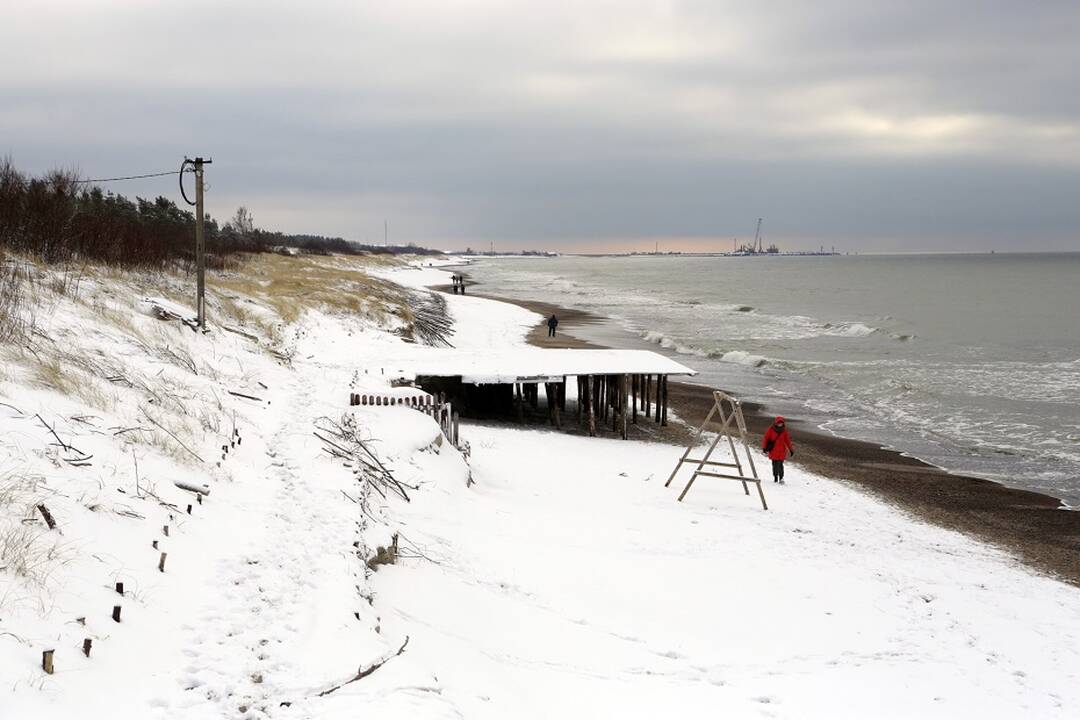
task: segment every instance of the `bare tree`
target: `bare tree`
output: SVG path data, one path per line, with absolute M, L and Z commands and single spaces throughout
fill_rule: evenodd
M 242 237 L 249 237 L 253 234 L 255 229 L 253 217 L 250 211 L 244 206 L 240 206 L 233 217 L 229 222 L 235 232 Z

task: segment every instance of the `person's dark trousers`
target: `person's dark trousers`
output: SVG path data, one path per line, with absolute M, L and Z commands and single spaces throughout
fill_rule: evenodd
M 555 335 L 555 328 L 551 326 L 549 326 L 549 337 L 554 337 Z
M 774 482 L 782 482 L 784 475 L 784 460 L 772 460 L 772 469 L 774 480 Z

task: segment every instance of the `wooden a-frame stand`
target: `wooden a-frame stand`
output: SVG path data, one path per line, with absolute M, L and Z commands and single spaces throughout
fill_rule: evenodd
M 745 494 L 750 495 L 748 483 L 755 483 L 764 510 L 768 509 L 763 491 L 747 438 L 747 431 L 741 405 L 739 400 L 721 391 L 713 391 L 714 404 L 705 420 L 695 433 L 692 441 L 685 451 L 664 486 L 669 486 L 684 463 L 697 463 L 696 469 L 677 500 L 682 501 L 698 476 L 702 476 L 736 480 L 741 481 Z M 717 435 L 702 458 L 691 458 L 690 454 L 714 415 L 719 415 L 720 427 Z M 734 462 L 718 462 L 710 459 L 723 437 L 727 438 Z M 737 432 L 751 474 L 744 474 L 743 465 L 736 447 L 734 432 Z M 735 474 L 707 471 L 706 467 L 735 468 Z

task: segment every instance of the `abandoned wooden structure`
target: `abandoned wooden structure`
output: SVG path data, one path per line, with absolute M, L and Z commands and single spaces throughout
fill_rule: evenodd
M 648 418 L 663 426 L 668 422 L 668 376 L 691 376 L 695 371 L 657 353 L 639 350 L 548 349 L 526 347 L 483 353 L 437 350 L 420 359 L 411 357 L 383 370 L 381 374 L 415 382 L 416 386 L 439 398 L 446 398 L 463 417 L 523 419 L 544 411 L 548 422 L 558 428 L 572 422 L 590 435 L 596 435 L 600 427 L 610 426 L 611 431 L 625 439 L 630 426 Z M 543 410 L 540 395 L 541 385 L 544 391 Z
M 678 498 L 681 502 L 699 476 L 740 481 L 746 494 L 750 495 L 748 484 L 755 484 L 764 511 L 768 509 L 766 501 L 753 458 L 753 454 L 747 438 L 748 434 L 740 401 L 734 397 L 716 389 L 713 393 L 714 404 L 703 423 L 698 427 L 689 445 L 685 450 L 664 486 L 670 486 L 683 464 L 696 464 L 696 468 Z M 715 437 L 701 458 L 689 457 L 713 417 L 718 415 L 719 427 Z M 722 439 L 726 439 L 733 462 L 727 462 L 710 459 Z M 735 471 L 717 472 L 710 468 L 727 468 Z M 740 455 L 740 448 L 745 456 L 745 464 Z

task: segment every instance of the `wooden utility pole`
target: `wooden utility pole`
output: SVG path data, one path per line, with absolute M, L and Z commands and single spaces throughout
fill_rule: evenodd
M 204 187 L 204 164 L 212 164 L 212 159 L 205 159 L 198 157 L 191 159 L 185 157 L 181 167 L 180 178 L 180 189 L 185 201 L 195 206 L 196 220 L 196 239 L 197 289 L 196 305 L 197 319 L 197 325 L 201 330 L 205 330 L 206 315 L 205 310 L 205 234 Z M 183 176 L 190 164 L 196 179 L 196 198 L 194 202 L 190 201 L 184 193 Z
M 205 258 L 204 197 L 204 164 L 212 161 L 205 161 L 200 156 L 194 159 L 196 182 L 196 238 L 197 274 L 197 319 L 199 328 L 205 330 L 206 317 L 205 308 Z

